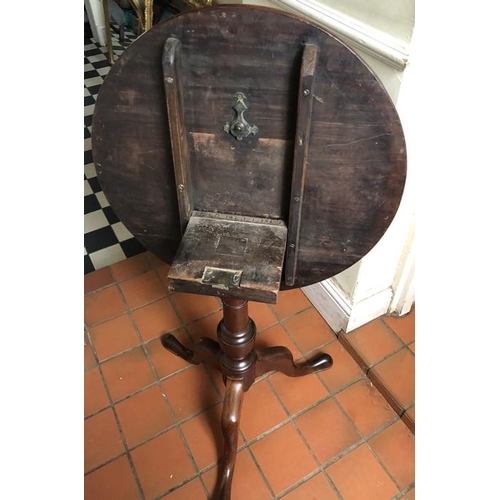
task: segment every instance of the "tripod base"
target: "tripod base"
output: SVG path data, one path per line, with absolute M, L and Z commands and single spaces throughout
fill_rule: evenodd
M 218 342 L 208 338 L 200 338 L 195 344 L 192 350 L 186 348 L 171 334 L 162 335 L 161 342 L 163 347 L 192 364 L 204 362 L 217 369 L 222 373 L 226 386 L 221 425 L 224 437 L 224 455 L 221 467 L 217 489 L 214 500 L 230 500 L 232 480 L 236 459 L 239 424 L 244 393 L 248 390 L 257 378 L 271 371 L 279 371 L 290 377 L 298 377 L 326 369 L 331 367 L 333 363 L 331 356 L 321 353 L 306 361 L 296 363 L 289 349 L 281 346 L 262 349 L 254 349 L 256 331 L 255 324 L 248 316 L 248 301 L 240 299 L 223 298 L 223 317 L 217 329 Z
M 332 367 L 333 361 L 330 355 L 321 353 L 310 359 L 296 364 L 290 349 L 281 346 L 262 349 L 254 349 L 255 363 L 251 372 L 245 375 L 243 386 L 246 392 L 257 378 L 271 371 L 278 371 L 290 377 L 298 377 L 326 369 Z M 186 349 L 172 334 L 166 334 L 160 339 L 163 347 L 180 357 L 193 364 L 204 362 L 213 367 L 218 368 L 221 372 L 220 359 L 222 352 L 219 343 L 209 338 L 200 338 L 195 344 L 193 350 Z

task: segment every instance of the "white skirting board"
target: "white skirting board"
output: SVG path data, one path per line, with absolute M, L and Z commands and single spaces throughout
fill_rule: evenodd
M 390 288 L 384 290 L 354 304 L 351 303 L 343 290 L 337 285 L 333 279 L 329 279 L 319 283 L 305 287 L 302 290 L 335 333 L 342 331 L 347 333 L 387 313 L 392 300 L 393 293 Z

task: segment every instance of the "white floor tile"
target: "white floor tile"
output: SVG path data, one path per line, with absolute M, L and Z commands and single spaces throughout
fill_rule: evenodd
M 108 74 L 111 68 L 108 66 L 106 66 L 102 68 L 98 68 L 97 71 L 101 77 Z
M 94 55 L 87 57 L 88 61 L 93 63 L 106 60 L 106 56 L 103 54 L 96 54 L 98 55 Z
M 94 115 L 93 114 L 94 112 L 95 104 L 91 104 L 91 105 L 84 106 L 84 116 Z
M 101 210 L 97 210 L 84 215 L 84 232 L 87 233 L 101 228 L 110 225 L 104 214 Z
M 93 191 L 90 185 L 87 180 L 84 180 L 84 196 L 85 196 L 93 194 Z
M 106 197 L 102 191 L 95 193 L 95 195 L 101 207 L 104 208 L 110 206 L 110 205 Z
M 96 76 L 96 77 L 85 79 L 85 85 L 88 87 L 96 86 L 97 85 L 101 85 L 103 82 L 103 78 L 99 76 Z
M 117 222 L 119 223 L 116 223 L 111 226 L 115 234 L 120 242 L 124 241 L 128 239 L 133 238 L 133 236 L 124 225 L 122 222 Z
M 97 176 L 94 163 L 93 162 L 86 165 L 84 165 L 84 173 L 88 180 L 89 179 Z
M 126 256 L 119 244 L 115 244 L 115 245 L 93 253 L 88 255 L 90 258 L 96 270 L 113 264 L 122 260 L 126 260 Z

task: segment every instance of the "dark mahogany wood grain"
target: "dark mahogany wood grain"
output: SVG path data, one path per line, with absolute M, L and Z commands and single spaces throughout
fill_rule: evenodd
M 305 286 L 335 275 L 354 264 L 378 242 L 394 218 L 402 195 L 406 174 L 406 151 L 402 127 L 393 103 L 381 84 L 360 58 L 337 39 L 320 28 L 291 14 L 258 7 L 229 5 L 187 12 L 157 25 L 136 40 L 117 61 L 104 81 L 97 101 L 93 122 L 93 150 L 96 169 L 105 194 L 120 219 L 144 246 L 166 262 L 171 263 L 181 239 L 181 233 L 162 67 L 163 46 L 168 38 L 179 39 L 179 87 L 182 91 L 188 159 L 191 173 L 193 210 L 288 220 L 289 215 L 301 65 L 305 45 L 314 44 L 318 49 L 315 73 L 306 168 L 293 285 L 287 286 L 283 275 L 280 289 Z M 258 127 L 258 133 L 238 141 L 223 130 L 223 125 L 234 118 L 234 98 L 237 91 L 245 94 L 248 110 L 245 115 L 248 122 Z
M 221 427 L 224 437 L 224 453 L 220 469 L 214 500 L 231 500 L 231 493 L 232 481 L 236 464 L 238 441 L 238 437 L 244 393 L 243 384 L 242 380 L 227 379 L 226 384 L 226 388 L 221 421 Z

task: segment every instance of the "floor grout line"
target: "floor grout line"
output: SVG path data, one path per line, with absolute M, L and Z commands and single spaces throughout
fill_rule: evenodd
M 400 347 L 385 356 L 371 366 L 366 363 L 363 358 L 349 341 L 344 332 L 340 332 L 337 336 L 339 340 L 349 354 L 362 370 L 370 381 L 378 390 L 386 401 L 397 414 L 413 434 L 415 434 L 415 429 L 414 422 L 410 419 L 414 426 L 408 424 L 409 422 L 402 418 L 405 411 L 404 407 L 400 404 L 392 393 L 378 377 L 373 369 L 392 356 L 404 350 L 408 350 L 414 355 L 406 344 Z

